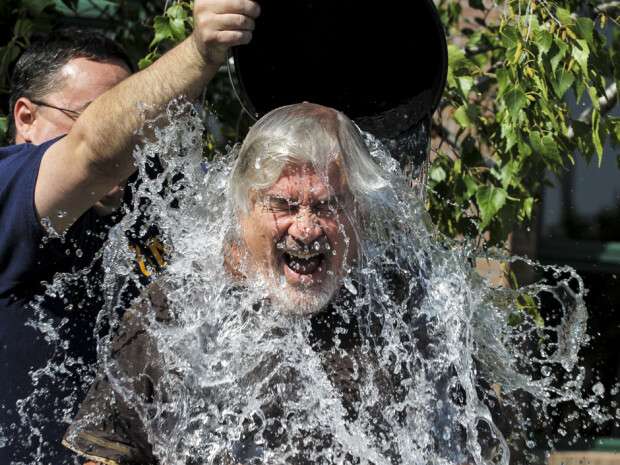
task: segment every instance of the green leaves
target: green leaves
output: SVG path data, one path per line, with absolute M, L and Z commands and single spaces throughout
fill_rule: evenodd
M 170 22 L 168 18 L 162 17 L 156 17 L 153 26 L 155 33 L 154 37 L 150 45 L 152 47 L 167 39 L 174 39 L 173 29 L 170 26 Z
M 525 108 L 528 103 L 527 96 L 521 88 L 513 88 L 507 92 L 504 98 L 504 101 L 510 115 L 513 120 L 518 120 L 519 112 Z
M 479 116 L 479 110 L 478 106 L 466 104 L 458 108 L 455 112 L 453 116 L 454 118 L 461 127 L 465 128 L 473 126 L 477 121 L 476 121 Z
M 503 68 L 496 71 L 496 77 L 499 88 L 499 91 L 497 95 L 498 98 L 501 98 L 506 92 L 512 88 L 512 83 L 513 77 L 508 69 Z
M 0 116 L 0 142 L 5 141 L 7 137 L 8 125 L 8 118 L 5 116 Z
M 608 118 L 608 131 L 612 137 L 612 143 L 618 147 L 620 144 L 620 117 L 615 117 L 613 116 Z
M 481 223 L 480 223 L 479 228 L 483 230 L 488 226 L 493 218 L 505 205 L 508 195 L 504 189 L 492 186 L 482 186 L 477 191 L 475 196 L 479 211 Z
M 603 96 L 609 85 L 620 78 L 620 25 L 608 21 L 605 33 L 596 23 L 596 11 L 576 0 L 564 0 L 561 4 L 533 2 L 526 0 L 499 1 L 494 12 L 485 7 L 483 15 L 455 17 L 457 0 L 438 0 L 439 9 L 448 21 L 450 66 L 447 91 L 444 97 L 445 115 L 450 115 L 450 121 L 441 121 L 445 141 L 429 172 L 429 208 L 432 216 L 444 232 L 453 236 L 461 234 L 489 238 L 491 244 L 501 244 L 517 222 L 530 220 L 544 184 L 546 172 L 561 172 L 580 154 L 588 160 L 596 154 L 600 164 L 607 139 L 620 145 L 620 123 L 608 114 Z M 566 98 L 572 93 L 581 105 L 578 111 L 568 106 Z M 479 9 L 481 2 L 470 2 L 471 7 Z
M 466 99 L 472 89 L 474 82 L 474 78 L 470 76 L 462 76 L 457 79 L 457 84 L 463 98 Z
M 142 58 L 138 63 L 140 70 L 153 63 L 161 55 L 161 49 L 165 49 L 180 42 L 186 38 L 191 30 L 192 26 L 191 3 L 181 1 L 172 4 L 165 12 L 164 16 L 155 16 L 153 24 L 154 37 L 149 45 L 149 53 Z
M 444 181 L 447 177 L 445 170 L 440 166 L 433 166 L 430 171 L 429 174 L 429 178 L 437 183 Z
M 164 16 L 159 16 L 155 18 L 153 27 L 155 35 L 150 45 L 151 48 L 158 45 L 166 40 L 170 40 L 174 42 L 180 42 L 187 36 L 186 25 L 190 16 L 181 4 L 174 4 L 168 8 Z
M 537 45 L 538 49 L 538 59 L 541 59 L 550 51 L 553 44 L 553 36 L 550 32 L 546 30 L 541 28 L 536 30 L 535 35 L 535 41 Z
M 159 53 L 155 51 L 151 52 L 150 52 L 138 61 L 138 68 L 141 70 L 149 66 L 159 57 Z
M 590 49 L 587 42 L 583 40 L 576 40 L 577 46 L 573 47 L 572 52 L 572 56 L 577 62 L 581 67 L 583 72 L 587 74 L 588 72 L 588 61 L 590 54 Z
M 513 26 L 508 25 L 503 27 L 501 33 L 501 42 L 505 49 L 509 50 L 517 48 L 520 42 L 520 36 L 519 32 L 517 28 Z
M 593 21 L 589 18 L 583 17 L 579 17 L 576 22 L 576 28 L 575 28 L 577 35 L 587 43 L 592 43 L 594 40 L 594 31 L 595 25 Z
M 551 82 L 554 91 L 557 97 L 561 99 L 565 94 L 568 89 L 572 86 L 575 81 L 575 77 L 572 72 L 561 69 L 556 74 Z
M 447 78 L 449 86 L 456 86 L 456 80 L 455 76 L 464 69 L 466 69 L 468 65 L 468 61 L 466 60 L 464 51 L 460 49 L 454 45 L 448 45 L 448 73 Z
M 564 8 L 557 8 L 555 14 L 556 12 L 556 17 L 563 26 L 572 26 L 575 22 L 570 11 Z
M 600 111 L 594 109 L 592 113 L 592 139 L 598 158 L 598 162 L 599 166 L 601 165 L 603 153 L 603 143 L 601 131 L 601 116 Z
M 537 131 L 532 131 L 529 136 L 530 145 L 533 149 L 534 155 L 542 156 L 550 164 L 557 164 L 562 166 L 563 162 L 556 142 L 551 135 L 542 135 Z
M 553 43 L 553 48 L 551 52 L 552 56 L 550 62 L 551 66 L 551 70 L 555 73 L 559 65 L 565 57 L 570 47 L 561 38 L 555 37 Z

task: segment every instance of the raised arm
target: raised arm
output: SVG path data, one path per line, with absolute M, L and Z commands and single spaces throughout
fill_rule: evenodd
M 139 108 L 148 108 L 155 112 L 160 111 L 174 98 L 181 95 L 194 100 L 226 59 L 228 49 L 232 46 L 248 43 L 251 39 L 255 19 L 259 13 L 259 6 L 252 0 L 196 0 L 194 8 L 194 31 L 190 37 L 169 52 L 148 68 L 126 79 L 94 100 L 77 120 L 66 137 L 51 146 L 43 157 L 35 189 L 35 206 L 40 218 L 48 218 L 56 231 L 63 232 L 81 215 L 115 186 L 134 172 L 135 168 L 131 154 L 137 141 L 136 133 L 143 126 L 145 114 Z

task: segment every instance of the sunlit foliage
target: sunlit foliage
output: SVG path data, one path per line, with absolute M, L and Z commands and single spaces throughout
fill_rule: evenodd
M 487 243 L 502 244 L 516 225 L 529 222 L 540 200 L 541 190 L 549 173 L 560 173 L 574 163 L 574 157 L 581 156 L 595 163 L 612 154 L 604 149 L 607 142 L 617 146 L 620 141 L 620 120 L 609 115 L 617 100 L 617 82 L 620 75 L 620 48 L 619 5 L 617 1 L 545 0 L 438 0 L 437 4 L 449 38 L 449 66 L 448 85 L 434 125 L 434 140 L 427 201 L 430 213 L 442 231 L 450 236 L 484 237 Z M 0 5 L 0 22 L 10 34 L 2 37 L 0 52 L 0 92 L 6 95 L 8 84 L 7 71 L 34 31 L 48 30 L 53 24 L 75 21 L 85 4 L 99 5 L 100 11 L 88 20 L 109 31 L 127 47 L 141 68 L 148 66 L 164 51 L 187 36 L 192 29 L 191 1 L 143 2 L 115 0 L 34 0 L 24 1 L 10 0 Z M 219 136 L 224 142 L 238 140 L 247 127 L 224 74 L 213 83 L 207 97 L 223 122 Z M 0 134 L 6 126 L 6 118 L 0 118 Z

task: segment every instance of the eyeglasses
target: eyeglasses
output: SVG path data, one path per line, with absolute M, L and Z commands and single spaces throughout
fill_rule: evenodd
M 63 112 L 66 116 L 75 121 L 80 116 L 82 111 L 78 111 L 64 108 L 52 105 L 45 102 L 30 99 L 31 102 L 37 105 L 54 109 Z

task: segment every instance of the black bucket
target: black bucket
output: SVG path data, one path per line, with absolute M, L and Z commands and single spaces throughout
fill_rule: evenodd
M 445 84 L 447 69 L 447 50 L 445 34 L 436 9 L 431 0 L 385 0 L 378 2 L 364 2 L 349 0 L 260 0 L 261 14 L 257 21 L 253 39 L 249 45 L 237 47 L 233 50 L 234 64 L 231 74 L 242 104 L 251 116 L 257 118 L 280 106 L 307 101 L 333 107 L 345 113 L 366 130 L 383 139 L 395 139 L 428 119 L 438 105 Z

